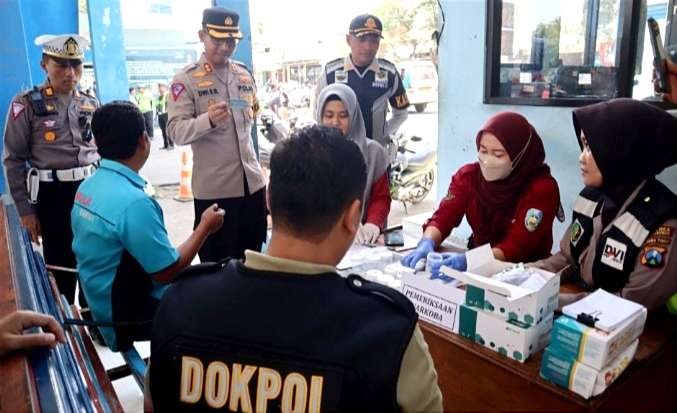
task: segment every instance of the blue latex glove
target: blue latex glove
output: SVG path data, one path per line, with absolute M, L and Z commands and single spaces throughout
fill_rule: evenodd
M 427 254 L 434 251 L 435 243 L 431 238 L 423 237 L 419 242 L 415 250 L 410 253 L 402 259 L 401 264 L 411 268 L 415 268 L 418 261 L 427 256 Z
M 465 253 L 456 253 L 450 252 L 452 253 L 443 253 L 442 265 L 447 266 L 459 271 L 466 271 L 467 267 L 467 262 Z

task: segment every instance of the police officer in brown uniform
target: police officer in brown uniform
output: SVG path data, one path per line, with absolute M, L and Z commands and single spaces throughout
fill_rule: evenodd
M 253 77 L 245 65 L 230 58 L 242 36 L 238 26 L 239 14 L 224 8 L 208 8 L 203 11 L 202 29 L 198 33 L 205 51 L 198 62 L 187 66 L 176 75 L 171 86 L 171 96 L 168 103 L 168 130 L 177 145 L 191 145 L 194 160 L 192 183 L 196 222 L 204 210 L 215 202 L 226 211 L 224 224 L 220 230 L 209 237 L 201 249 L 199 255 L 202 261 L 215 261 L 229 256 L 243 258 L 245 249 L 260 251 L 266 231 L 265 181 L 252 144 L 251 133 L 252 125 L 258 105 Z
M 41 67 L 46 71 L 47 79 L 41 86 L 20 93 L 11 100 L 4 136 L 4 151 L 3 158 L 9 189 L 19 212 L 24 227 L 28 229 L 33 241 L 38 242 L 41 234 L 46 264 L 75 269 L 75 258 L 71 248 L 72 238 L 70 215 L 77 189 L 80 183 L 94 172 L 95 164 L 99 158 L 91 130 L 91 119 L 99 101 L 77 89 L 82 73 L 84 50 L 89 44 L 88 39 L 76 34 L 38 36 L 34 43 L 43 48 Z M 59 290 L 72 303 L 74 299 L 76 279 L 72 273 L 54 271 Z

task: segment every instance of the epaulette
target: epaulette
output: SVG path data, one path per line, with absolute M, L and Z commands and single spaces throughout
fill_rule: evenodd
M 247 65 L 243 62 L 231 59 L 230 61 L 234 64 L 243 68 L 253 76 L 253 74 Z
M 326 73 L 330 73 L 334 71 L 343 67 L 345 58 L 338 58 L 326 63 L 325 67 L 325 71 Z
M 415 309 L 412 303 L 404 295 L 389 287 L 366 280 L 360 276 L 355 274 L 351 274 L 345 279 L 349 289 L 355 293 L 369 295 L 379 299 L 389 304 L 409 318 L 413 318 L 417 317 Z
M 206 262 L 194 265 L 189 266 L 184 269 L 178 274 L 176 278 L 177 280 L 200 275 L 209 274 L 221 271 L 228 263 L 232 259 L 227 258 L 216 262 Z
M 196 62 L 184 66 L 183 71 L 187 73 L 198 68 L 200 65 Z
M 380 58 L 379 57 L 377 61 L 380 67 L 381 68 L 395 74 L 397 73 L 397 69 L 395 65 L 391 62 L 385 59 Z
M 93 95 L 88 93 L 84 90 L 78 89 L 78 91 L 81 95 L 91 99 L 97 100 L 98 103 L 98 99 Z

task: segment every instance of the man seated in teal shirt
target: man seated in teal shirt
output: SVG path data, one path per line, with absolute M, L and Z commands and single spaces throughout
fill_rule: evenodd
M 158 303 L 168 284 L 173 281 L 181 270 L 188 266 L 207 237 L 221 227 L 225 212 L 215 204 L 202 214 L 200 223 L 186 241 L 177 248 L 173 247 L 168 238 L 160 205 L 144 192 L 145 181 L 138 173 L 148 159 L 151 143 L 145 130 L 143 117 L 137 106 L 125 101 L 115 101 L 100 107 L 93 115 L 92 128 L 102 160 L 99 170 L 79 187 L 71 214 L 73 235 L 73 250 L 77 259 L 77 266 L 83 289 L 95 321 L 101 323 L 114 323 L 114 327 L 100 328 L 107 345 L 115 351 L 128 349 L 135 340 L 148 340 L 151 324 Z

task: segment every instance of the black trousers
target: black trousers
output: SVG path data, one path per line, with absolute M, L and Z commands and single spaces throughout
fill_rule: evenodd
M 76 192 L 81 182 L 40 182 L 38 201 L 36 208 L 42 234 L 43 252 L 46 264 L 71 268 L 76 268 L 76 260 L 72 248 L 73 236 L 71 226 L 71 211 L 73 207 Z M 60 293 L 64 295 L 70 304 L 74 303 L 77 277 L 74 273 L 59 271 L 51 271 L 55 278 Z M 80 300 L 82 308 L 87 306 L 84 295 L 80 293 Z
M 143 112 L 143 115 L 145 126 L 146 131 L 148 135 L 152 140 L 153 137 L 153 133 L 154 127 L 153 122 L 154 120 L 153 111 L 149 111 L 147 112 Z
M 174 146 L 174 142 L 172 140 L 169 136 L 167 131 L 168 113 L 165 112 L 158 115 L 158 121 L 161 131 L 163 139 L 163 144 L 164 148 L 169 148 Z
M 208 237 L 199 252 L 201 262 L 217 261 L 227 257 L 244 258 L 245 249 L 260 251 L 266 238 L 267 222 L 267 212 L 265 198 L 265 187 L 251 195 L 247 194 L 243 197 L 207 200 L 199 199 L 194 200 L 195 215 L 194 228 L 198 225 L 202 214 L 208 207 L 215 203 L 225 210 L 224 222 L 220 230 Z

